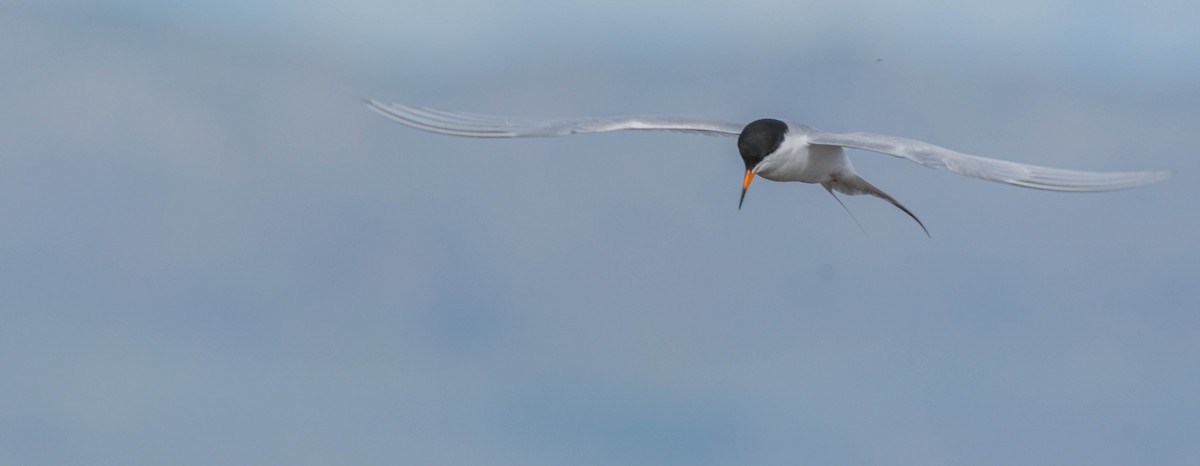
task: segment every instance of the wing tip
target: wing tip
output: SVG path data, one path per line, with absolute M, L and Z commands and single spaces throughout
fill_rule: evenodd
M 1134 172 L 1129 175 L 1132 178 L 1136 177 L 1136 179 L 1131 179 L 1122 186 L 1114 189 L 1126 189 L 1139 187 L 1157 183 L 1172 177 L 1178 174 L 1177 170 L 1172 169 L 1170 170 L 1149 171 L 1141 172 Z
M 1122 172 L 1072 172 L 1076 175 L 1086 175 L 1088 178 L 1070 180 L 1062 179 L 1038 179 L 1034 178 L 1002 180 L 1003 182 L 1024 187 L 1053 191 L 1080 192 L 1097 192 L 1126 190 L 1151 185 L 1165 180 L 1177 174 L 1177 170 L 1162 170 L 1156 171 Z
M 366 98 L 360 98 L 361 102 L 364 106 L 373 111 L 385 115 L 388 113 L 387 109 L 387 105 L 380 101 L 372 99 Z

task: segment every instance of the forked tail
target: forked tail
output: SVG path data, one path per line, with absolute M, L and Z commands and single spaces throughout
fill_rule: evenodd
M 832 195 L 834 191 L 849 195 L 871 195 L 886 200 L 907 214 L 920 225 L 928 237 L 931 237 L 930 233 L 921 221 L 912 212 L 889 195 L 876 187 L 872 185 L 862 178 L 856 175 L 852 175 L 849 177 L 844 177 L 829 181 L 822 182 L 821 185 L 827 189 Z

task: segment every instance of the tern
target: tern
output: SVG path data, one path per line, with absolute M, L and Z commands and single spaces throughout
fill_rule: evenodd
M 755 176 L 778 182 L 794 181 L 821 185 L 845 208 L 837 193 L 875 196 L 892 204 L 914 219 L 929 237 L 928 229 L 908 208 L 858 175 L 843 149 L 859 149 L 907 159 L 927 167 L 944 169 L 957 174 L 1029 188 L 1057 191 L 1090 192 L 1126 189 L 1155 183 L 1172 176 L 1172 171 L 1097 172 L 1052 168 L 970 155 L 912 139 L 861 132 L 831 133 L 801 124 L 768 118 L 743 124 L 702 116 L 650 115 L 612 117 L 558 118 L 530 118 L 457 112 L 363 99 L 368 108 L 398 123 L 430 132 L 457 136 L 487 138 L 548 137 L 627 130 L 654 131 L 671 131 L 720 136 L 737 136 L 738 149 L 745 166 L 739 209 Z

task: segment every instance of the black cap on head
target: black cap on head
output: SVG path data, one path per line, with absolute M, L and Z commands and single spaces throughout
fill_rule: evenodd
M 779 148 L 783 141 L 788 128 L 787 124 L 779 120 L 771 119 L 761 119 L 749 123 L 740 134 L 738 140 L 738 148 L 747 170 L 751 170 L 767 156 Z

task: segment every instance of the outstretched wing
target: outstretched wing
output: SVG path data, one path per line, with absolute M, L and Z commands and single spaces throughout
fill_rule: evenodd
M 396 122 L 419 129 L 432 132 L 459 136 L 493 138 L 532 137 L 548 137 L 625 130 L 662 130 L 726 136 L 738 136 L 745 125 L 713 118 L 693 116 L 634 116 L 599 118 L 530 118 L 487 115 L 446 111 L 400 104 L 387 104 L 373 100 L 363 100 L 364 104 L 372 110 Z
M 1094 172 L 1052 168 L 993 159 L 966 154 L 923 142 L 904 138 L 866 133 L 827 133 L 813 130 L 808 139 L 812 144 L 833 145 L 871 151 L 908 159 L 928 167 L 945 169 L 958 174 L 1032 188 L 1060 191 L 1102 191 L 1132 188 L 1161 181 L 1171 176 L 1173 171 Z

